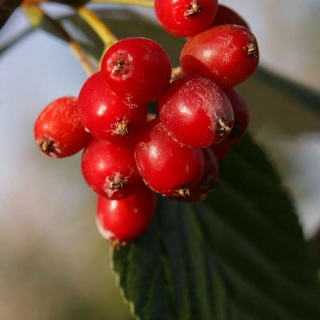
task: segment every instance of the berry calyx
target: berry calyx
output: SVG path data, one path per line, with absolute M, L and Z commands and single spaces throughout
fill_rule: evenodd
M 48 155 L 53 154 L 55 154 L 57 151 L 57 147 L 56 149 L 55 144 L 53 140 L 49 138 L 44 138 L 38 142 L 38 145 L 40 149 L 43 153 Z
M 258 49 L 257 44 L 253 42 L 250 42 L 244 46 L 245 53 L 249 56 L 252 55 L 256 57 L 258 57 Z
M 191 15 L 195 15 L 194 16 L 201 12 L 203 9 L 200 3 L 196 0 L 192 0 L 189 5 L 186 12 L 185 13 L 185 17 L 187 17 Z

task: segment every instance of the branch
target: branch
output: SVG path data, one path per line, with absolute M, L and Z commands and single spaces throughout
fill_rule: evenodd
M 44 13 L 38 6 L 34 5 L 24 5 L 23 3 L 22 7 L 28 18 L 33 27 L 36 28 L 40 27 L 44 23 L 49 24 L 51 28 L 53 28 L 60 38 L 69 43 L 70 47 L 81 63 L 83 67 L 89 76 L 93 74 L 95 70 L 86 53 L 81 47 L 78 42 L 72 39 L 67 32 L 63 29 L 61 25 Z
M 114 35 L 105 24 L 105 23 L 100 20 L 96 14 L 86 7 L 82 6 L 77 9 L 76 9 L 79 15 L 93 30 L 101 40 L 103 43 L 105 47 L 104 49 L 106 50 L 110 47 L 116 42 L 118 41 L 116 37 Z
M 0 0 L 0 30 L 4 25 L 13 12 L 22 2 L 22 0 Z
M 133 5 L 147 7 L 152 8 L 154 7 L 154 3 L 153 1 L 143 0 L 92 0 L 89 2 L 94 3 L 111 3 L 120 4 Z
M 56 2 L 65 4 L 73 6 L 82 5 L 87 2 L 98 3 L 110 3 L 121 4 L 134 5 L 153 8 L 154 6 L 153 1 L 143 0 L 94 0 L 90 1 L 84 0 L 23 0 L 0 0 L 0 30 L 6 22 L 16 8 L 23 2 L 28 5 L 33 5 L 45 2 Z

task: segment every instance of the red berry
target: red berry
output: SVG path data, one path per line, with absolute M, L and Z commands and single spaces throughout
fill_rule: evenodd
M 210 25 L 214 18 L 216 13 L 218 4 L 216 0 L 155 0 L 155 11 L 158 21 L 166 31 L 176 36 L 186 37 L 194 35 L 200 32 Z
M 220 25 L 209 29 L 189 39 L 183 48 L 180 57 L 180 62 L 182 69 L 185 74 L 198 74 L 211 79 L 224 89 L 233 87 L 247 79 L 257 68 L 259 60 L 259 56 L 258 45 L 255 36 L 247 29 L 240 26 L 226 24 L 228 25 Z
M 114 142 L 120 143 L 132 141 L 144 123 L 147 115 L 147 105 L 145 104 L 140 105 L 129 103 L 125 101 L 111 90 L 109 86 L 104 81 L 100 71 L 89 78 L 84 84 L 79 95 L 79 114 L 84 125 L 93 135 L 102 139 L 107 139 Z
M 249 112 L 246 104 L 243 98 L 239 92 L 235 88 L 231 88 L 225 91 L 225 95 L 226 94 L 232 106 L 234 115 L 234 122 L 233 127 L 226 139 L 229 141 L 233 141 L 233 143 L 237 143 L 242 137 L 247 130 L 249 122 Z
M 219 162 L 225 159 L 228 155 L 232 149 L 235 144 L 232 140 L 231 140 L 226 139 L 221 142 L 217 144 L 212 145 L 209 147 L 214 153 L 218 162 Z
M 166 88 L 170 81 L 171 75 L 171 65 L 168 55 L 162 47 L 152 40 L 140 37 L 126 38 L 119 41 L 108 49 L 103 58 L 101 65 L 101 71 L 104 79 L 112 89 L 115 92 L 127 100 L 134 103 L 149 102 L 157 99 L 160 94 Z
M 246 28 L 250 30 L 251 29 L 248 23 L 236 12 L 230 8 L 219 3 L 217 12 L 212 24 L 208 28 L 215 26 L 225 24 L 235 24 Z
M 246 104 L 243 98 L 239 92 L 235 88 L 231 88 L 224 91 L 231 103 L 233 109 L 234 115 L 234 124 L 232 129 L 228 136 L 221 142 L 217 144 L 211 146 L 211 148 L 216 156 L 216 157 L 219 162 L 226 158 L 232 149 L 234 145 L 240 141 L 247 129 L 249 121 L 249 112 L 247 108 Z
M 88 144 L 92 137 L 89 133 L 85 132 L 84 127 L 80 119 L 77 108 L 78 103 L 77 98 L 69 96 L 53 100 L 40 114 L 35 122 L 34 131 L 35 140 L 43 154 L 51 157 L 60 158 L 70 156 L 76 153 L 82 149 Z
M 212 144 L 222 141 L 228 134 L 232 128 L 234 119 L 232 107 L 227 97 L 221 88 L 215 84 L 212 80 L 196 75 L 187 75 L 172 82 L 166 92 L 160 98 L 158 104 L 160 118 L 163 126 L 173 138 L 186 145 L 196 147 L 206 147 Z
M 131 241 L 137 238 L 145 231 L 152 221 L 156 208 L 156 194 L 146 186 L 144 185 L 138 188 L 134 194 L 126 198 L 118 200 L 110 200 L 103 197 L 98 197 L 96 216 L 97 227 L 102 237 L 110 241 L 112 245 L 118 248 L 123 245 L 125 245 L 127 241 Z
M 159 119 L 157 118 L 147 124 L 137 139 L 135 150 L 135 157 L 138 168 L 146 184 L 154 191 L 167 196 L 177 196 L 180 194 L 184 195 L 189 193 L 189 189 L 193 187 L 200 179 L 203 173 L 204 167 L 204 156 L 200 149 L 186 146 L 174 140 L 164 129 Z
M 134 193 L 137 186 L 143 182 L 136 165 L 133 152 L 133 146 L 128 144 L 124 145 L 115 144 L 108 141 L 95 138 L 88 146 L 85 150 L 82 157 L 82 171 L 84 178 L 90 187 L 98 194 L 110 199 L 118 199 L 126 197 Z
M 208 148 L 201 149 L 204 154 L 204 171 L 200 181 L 190 190 L 190 194 L 184 197 L 180 196 L 175 198 L 177 200 L 187 202 L 197 202 L 206 199 L 219 184 L 219 172 L 218 163 L 214 153 L 209 146 Z

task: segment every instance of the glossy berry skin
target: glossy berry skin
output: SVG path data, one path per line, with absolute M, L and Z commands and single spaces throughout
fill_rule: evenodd
M 173 138 L 180 142 L 189 146 L 198 147 L 202 148 L 221 141 L 226 137 L 232 128 L 234 119 L 232 107 L 227 97 L 221 88 L 211 80 L 200 76 L 191 74 L 180 78 L 172 82 L 167 90 L 159 99 L 158 106 L 160 118 L 163 126 Z
M 216 157 L 219 162 L 225 159 L 228 155 L 232 149 L 241 139 L 247 130 L 249 122 L 249 112 L 246 104 L 241 94 L 235 88 L 231 88 L 226 90 L 224 90 L 232 106 L 234 114 L 234 125 L 231 131 L 225 140 L 217 144 L 211 146 L 211 148 L 216 156 Z
M 125 145 L 114 144 L 108 141 L 95 138 L 88 146 L 85 150 L 82 157 L 82 171 L 84 179 L 94 192 L 109 199 L 120 199 L 128 196 L 134 193 L 137 186 L 143 183 L 135 162 L 133 151 L 133 146 L 129 144 Z
M 112 89 L 115 92 L 123 98 L 134 103 L 143 103 L 152 101 L 157 99 L 170 82 L 171 74 L 171 65 L 168 55 L 162 47 L 152 40 L 140 37 L 135 37 L 131 38 L 126 38 L 119 41 L 109 48 L 102 59 L 101 68 L 102 75 L 104 79 Z
M 182 69 L 185 74 L 198 74 L 211 79 L 224 89 L 231 88 L 247 79 L 257 68 L 259 60 L 259 56 L 258 45 L 255 36 L 247 29 L 240 26 L 227 24 L 217 26 L 206 30 L 189 39 L 181 51 L 180 62 Z
M 216 13 L 218 4 L 216 0 L 155 0 L 155 12 L 158 20 L 162 27 L 168 32 L 176 36 L 185 37 L 192 36 L 202 31 L 212 23 Z
M 121 97 L 114 93 L 104 81 L 100 71 L 88 78 L 79 92 L 79 112 L 81 120 L 88 131 L 97 137 L 118 143 L 125 143 L 133 141 L 133 140 L 141 128 L 145 121 L 147 114 L 147 105 L 143 104 L 139 105 L 126 102 Z
M 210 195 L 214 189 L 218 187 L 219 183 L 219 171 L 218 162 L 214 153 L 210 147 L 201 149 L 204 154 L 204 171 L 202 176 L 199 182 L 190 190 L 190 194 L 184 197 L 180 196 L 173 199 L 185 202 L 197 202 L 202 201 Z
M 103 197 L 98 197 L 96 216 L 96 221 L 99 232 L 104 238 L 110 241 L 113 246 L 118 247 L 125 244 L 124 242 L 132 241 L 140 236 L 148 227 L 152 221 L 156 208 L 156 194 L 146 186 L 142 184 L 141 188 L 137 188 L 136 192 L 130 196 L 126 198 L 118 200 L 110 200 Z
M 34 136 L 39 148 L 44 155 L 57 158 L 61 158 L 70 156 L 76 153 L 85 147 L 92 138 L 92 135 L 86 132 L 84 127 L 80 119 L 77 108 L 78 102 L 77 98 L 70 96 L 62 97 L 51 102 L 39 115 L 34 126 Z
M 234 124 L 232 129 L 226 139 L 230 142 L 237 143 L 242 138 L 244 134 L 247 130 L 249 122 L 249 112 L 245 101 L 239 91 L 234 88 L 229 89 L 225 90 L 225 94 L 226 94 L 232 106 L 233 111 L 234 115 Z
M 188 194 L 189 190 L 199 181 L 203 173 L 204 167 L 204 156 L 200 149 L 196 148 L 192 148 L 182 144 L 173 139 L 164 129 L 159 119 L 157 118 L 148 123 L 140 134 L 137 139 L 134 153 L 138 169 L 145 182 L 150 188 L 156 192 L 166 196 L 175 196 Z
M 218 25 L 227 24 L 233 24 L 241 26 L 249 30 L 251 30 L 251 29 L 248 23 L 236 12 L 230 8 L 219 3 L 217 12 L 215 17 L 212 23 L 208 28 L 213 27 Z

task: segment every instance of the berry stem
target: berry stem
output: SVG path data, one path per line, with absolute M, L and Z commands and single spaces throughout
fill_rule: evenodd
M 146 7 L 153 8 L 154 6 L 154 1 L 142 0 L 92 0 L 91 3 L 112 3 L 121 4 L 134 5 Z
M 120 4 L 133 5 L 147 7 L 153 8 L 154 6 L 154 1 L 146 0 L 91 0 L 90 3 L 109 3 Z M 22 5 L 37 5 L 41 3 L 48 2 L 48 0 L 24 0 Z
M 82 19 L 90 26 L 101 40 L 105 46 L 104 51 L 105 51 L 115 43 L 118 41 L 118 40 L 110 30 L 105 24 L 106 23 L 102 22 L 96 14 L 85 6 L 80 6 L 82 7 L 76 8 L 77 12 Z
M 95 72 L 95 69 L 91 63 L 85 51 L 81 47 L 77 41 L 73 40 L 63 27 L 56 21 L 43 12 L 41 8 L 36 5 L 28 5 L 22 4 L 21 7 L 28 18 L 32 26 L 35 28 L 42 27 L 40 26 L 44 23 L 50 26 L 60 38 L 69 43 L 72 50 L 79 60 L 87 74 L 90 76 Z

